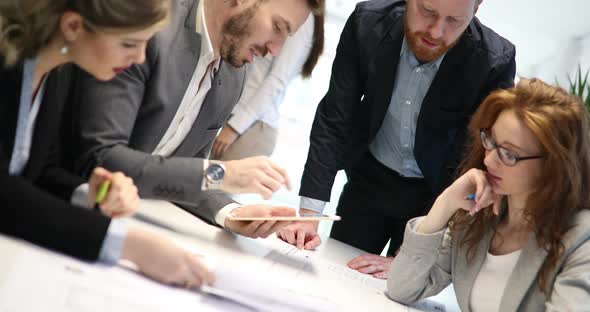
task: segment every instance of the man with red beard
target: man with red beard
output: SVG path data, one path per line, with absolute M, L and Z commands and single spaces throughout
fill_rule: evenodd
M 258 193 L 267 198 L 283 185 L 289 186 L 288 178 L 284 170 L 264 157 L 255 157 L 237 161 L 217 162 L 207 160 L 214 138 L 238 101 L 243 87 L 245 71 L 243 65 L 252 61 L 254 57 L 278 53 L 286 38 L 300 27 L 312 11 L 324 9 L 324 0 L 172 0 L 168 26 L 149 41 L 142 64 L 112 69 L 120 74 L 113 80 L 106 82 L 99 81 L 78 70 L 73 78 L 73 91 L 69 99 L 73 123 L 71 128 L 64 131 L 63 139 L 70 151 L 66 157 L 74 170 L 85 176 L 97 165 L 123 172 L 134 179 L 142 198 L 162 199 L 177 203 L 192 213 L 212 223 L 250 237 L 265 237 L 288 223 L 284 222 L 259 222 L 231 221 L 226 218 L 230 213 L 237 216 L 254 216 L 295 215 L 293 208 L 258 205 L 239 206 L 225 193 Z M 140 43 L 123 37 L 119 49 L 136 49 Z
M 468 120 L 485 97 L 494 89 L 512 87 L 515 74 L 515 46 L 485 26 L 474 16 L 482 0 L 376 0 L 360 3 L 347 21 L 340 40 L 328 92 L 319 104 L 311 133 L 309 154 L 302 179 L 300 212 L 321 212 L 329 199 L 336 172 L 344 169 L 348 177 L 338 204 L 337 213 L 342 216 L 342 221 L 334 223 L 330 236 L 375 255 L 365 255 L 349 261 L 349 267 L 384 279 L 391 259 L 378 256 L 390 239 L 388 255 L 393 256 L 401 244 L 406 223 L 411 218 L 424 214 L 434 198 L 448 185 L 462 153 Z M 300 248 L 313 249 L 320 244 L 316 222 L 300 222 L 289 225 L 277 233 L 280 238 Z

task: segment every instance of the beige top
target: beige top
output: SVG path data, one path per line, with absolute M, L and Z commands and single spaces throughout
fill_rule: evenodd
M 435 295 L 452 283 L 454 287 L 458 303 L 462 311 L 470 311 L 470 302 L 476 281 L 484 265 L 493 235 L 493 229 L 489 229 L 480 244 L 476 246 L 473 259 L 467 260 L 467 249 L 459 246 L 464 235 L 460 232 L 451 234 L 447 229 L 428 235 L 415 232 L 418 217 L 408 222 L 400 251 L 392 263 L 388 278 L 388 288 L 387 295 L 392 299 L 401 303 L 410 304 L 427 297 Z M 538 274 L 547 256 L 547 252 L 539 246 L 534 235 L 530 236 L 505 284 L 506 291 L 500 292 L 500 303 L 497 311 L 587 311 L 590 300 L 590 210 L 583 210 L 577 214 L 572 221 L 570 229 L 562 239 L 564 250 L 553 271 L 548 276 L 548 294 L 543 293 L 539 288 L 537 281 Z
M 474 282 L 470 300 L 470 310 L 476 312 L 492 312 L 499 311 L 502 296 L 507 288 L 508 280 L 521 254 L 521 249 L 508 254 L 502 255 L 493 255 L 488 252 L 485 260 Z

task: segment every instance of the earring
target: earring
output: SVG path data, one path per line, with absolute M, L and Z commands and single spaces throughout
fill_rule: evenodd
M 66 54 L 69 52 L 69 47 L 67 45 L 63 45 L 60 49 L 60 53 L 65 55 Z

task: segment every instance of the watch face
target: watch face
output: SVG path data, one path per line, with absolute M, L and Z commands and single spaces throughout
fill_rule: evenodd
M 215 182 L 220 182 L 223 180 L 224 176 L 224 169 L 218 164 L 213 164 L 207 168 L 207 176 L 210 181 Z

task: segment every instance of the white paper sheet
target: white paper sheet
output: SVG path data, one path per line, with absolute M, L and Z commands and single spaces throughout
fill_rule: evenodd
M 90 312 L 121 311 L 140 312 L 173 311 L 177 312 L 188 311 L 251 311 L 231 302 L 214 298 L 200 293 L 167 286 L 153 281 L 125 268 L 104 266 L 86 263 L 27 244 L 28 246 L 19 249 L 18 254 L 11 255 L 10 266 L 0 277 L 0 311 L 5 312 L 20 311 L 41 311 Z M 0 244 L 6 243 L 8 239 L 0 235 Z

